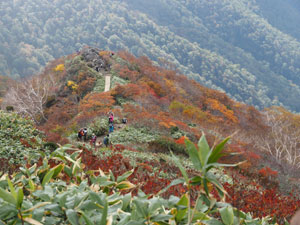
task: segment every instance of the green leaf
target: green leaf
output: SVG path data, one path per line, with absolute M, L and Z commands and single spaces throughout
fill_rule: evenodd
M 0 198 L 1 198 L 5 201 L 14 205 L 16 205 L 17 201 L 16 200 L 11 193 L 10 193 L 6 191 L 0 187 Z
M 219 211 L 221 215 L 222 221 L 223 221 L 225 225 L 233 225 L 234 219 L 234 215 L 232 207 L 225 207 L 220 209 L 219 210 Z
M 73 225 L 79 225 L 79 221 L 76 211 L 75 211 L 72 209 L 67 209 L 66 212 L 67 217 L 69 222 Z
M 140 218 L 146 218 L 148 214 L 147 205 L 147 201 L 146 203 L 143 199 L 139 199 L 135 198 L 133 201 L 133 202 L 136 206 L 136 209 L 138 213 Z
M 23 191 L 23 190 L 21 187 L 18 191 L 17 198 L 17 208 L 20 209 L 22 205 L 24 196 Z
M 204 133 L 202 133 L 202 135 L 198 143 L 198 152 L 202 167 L 206 166 L 205 165 L 206 160 L 209 156 L 210 152 L 210 149 L 208 144 Z
M 119 183 L 116 185 L 116 189 L 117 188 L 120 190 L 126 190 L 131 189 L 135 187 L 136 186 L 128 181 L 123 181 Z
M 60 165 L 55 166 L 57 167 L 51 168 L 54 170 L 54 174 L 53 174 L 52 178 L 56 178 L 64 168 L 64 164 L 60 164 Z
M 83 218 L 87 225 L 94 225 L 94 224 L 89 218 L 83 211 L 80 211 L 81 214 Z
M 106 225 L 108 213 L 108 204 L 106 200 L 104 204 L 104 209 L 103 210 L 101 219 L 100 224 L 101 225 Z
M 177 223 L 178 223 L 183 220 L 186 215 L 187 217 L 188 205 L 188 197 L 187 193 L 183 195 L 177 204 L 177 206 L 184 206 L 183 209 L 179 209 L 176 214 L 175 219 Z
M 202 183 L 203 178 L 199 176 L 195 176 L 191 178 L 190 181 L 192 185 L 201 185 Z
M 17 194 L 13 185 L 11 181 L 7 175 L 7 181 L 10 191 L 12 195 L 15 199 L 17 202 Z
M 215 147 L 212 152 L 208 159 L 207 163 L 209 164 L 217 162 L 217 161 L 222 155 L 221 153 L 225 145 L 230 139 L 230 137 L 228 137 L 226 138 Z
M 163 222 L 167 221 L 173 217 L 172 215 L 159 214 L 157 215 L 156 215 L 152 217 L 151 216 L 151 221 L 156 222 L 157 225 L 157 222 Z M 162 223 L 165 224 L 169 224 L 167 223 Z
M 130 203 L 131 199 L 131 193 L 127 193 L 129 194 L 124 195 L 122 200 L 123 202 L 122 210 L 126 210 L 126 209 Z
M 119 183 L 125 180 L 133 173 L 134 169 L 133 169 L 129 171 L 128 171 L 121 175 L 117 177 L 117 183 Z
M 171 153 L 172 157 L 174 162 L 180 170 L 185 180 L 187 186 L 188 184 L 189 186 L 189 179 L 186 171 L 182 165 L 179 160 L 173 153 L 172 151 Z
M 64 167 L 64 171 L 71 179 L 72 175 L 72 170 L 69 166 L 65 165 Z
M 33 192 L 34 190 L 35 192 L 35 186 L 33 181 L 29 178 L 28 181 L 29 186 L 29 190 Z
M 54 171 L 52 168 L 51 170 L 47 172 L 43 179 L 42 184 L 42 186 L 45 186 L 51 179 L 53 177 Z
M 200 170 L 201 170 L 202 166 L 200 159 L 200 157 L 197 149 L 193 142 L 189 141 L 191 140 L 186 139 L 185 142 L 186 147 L 190 158 L 195 168 L 195 169 Z

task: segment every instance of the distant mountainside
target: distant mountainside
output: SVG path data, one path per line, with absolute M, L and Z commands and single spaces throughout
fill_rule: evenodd
M 0 20 L 0 74 L 12 77 L 22 77 L 30 75 L 36 72 L 50 60 L 80 50 L 84 45 L 95 46 L 101 46 L 105 49 L 118 50 L 127 50 L 138 56 L 145 55 L 167 68 L 176 68 L 185 74 L 208 87 L 224 91 L 229 95 L 237 100 L 260 107 L 264 107 L 272 105 L 282 105 L 294 111 L 300 111 L 299 99 L 300 95 L 300 33 L 298 23 L 300 15 L 300 9 L 299 4 L 291 0 L 287 1 L 279 0 L 272 1 L 238 0 L 192 0 L 188 1 L 172 0 L 157 0 L 147 1 L 127 0 L 123 1 L 111 0 L 55 1 L 50 4 L 48 0 L 18 1 L 5 1 L 0 2 L 0 12 L 2 16 Z

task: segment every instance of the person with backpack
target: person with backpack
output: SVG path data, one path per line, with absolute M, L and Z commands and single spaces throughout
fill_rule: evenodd
M 109 124 L 113 123 L 114 117 L 114 116 L 112 112 L 110 112 L 109 115 Z
M 83 131 L 83 135 L 85 143 L 87 140 L 87 128 L 84 128 Z
M 95 147 L 96 147 L 96 144 L 97 136 L 93 133 L 90 143 L 92 145 Z
M 126 118 L 124 117 L 122 120 L 123 125 L 124 124 L 128 124 L 126 123 L 128 122 Z
M 105 136 L 103 140 L 103 143 L 107 148 L 109 144 L 109 134 L 106 135 L 108 136 Z
M 78 131 L 78 141 L 81 141 L 84 134 L 84 132 L 82 128 Z
M 114 127 L 113 123 L 110 123 L 109 126 L 109 133 L 112 133 L 114 131 Z

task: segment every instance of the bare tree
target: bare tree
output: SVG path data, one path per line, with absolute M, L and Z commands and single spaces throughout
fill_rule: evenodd
M 265 111 L 266 122 L 269 127 L 269 131 L 265 135 L 258 138 L 259 142 L 256 142 L 257 147 L 268 153 L 275 158 L 276 162 L 284 166 L 287 164 L 290 169 L 300 169 L 300 128 L 297 123 L 299 121 L 293 120 L 298 116 L 293 115 L 286 111 L 282 110 L 279 111 L 275 110 Z
M 50 75 L 39 76 L 35 76 L 30 79 L 22 81 L 11 87 L 4 98 L 3 105 L 8 107 L 8 105 L 13 106 L 15 111 L 23 115 L 31 118 L 37 123 L 43 120 L 46 120 L 44 113 L 44 106 L 49 96 L 54 94 L 55 89 L 59 86 L 57 81 L 54 77 Z

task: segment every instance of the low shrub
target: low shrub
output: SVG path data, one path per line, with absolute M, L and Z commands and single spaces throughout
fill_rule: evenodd
M 171 151 L 178 154 L 182 154 L 187 156 L 187 153 L 184 146 L 176 143 L 176 142 L 171 139 L 164 137 L 160 137 L 149 143 L 149 147 L 152 151 L 157 152 L 168 153 Z

